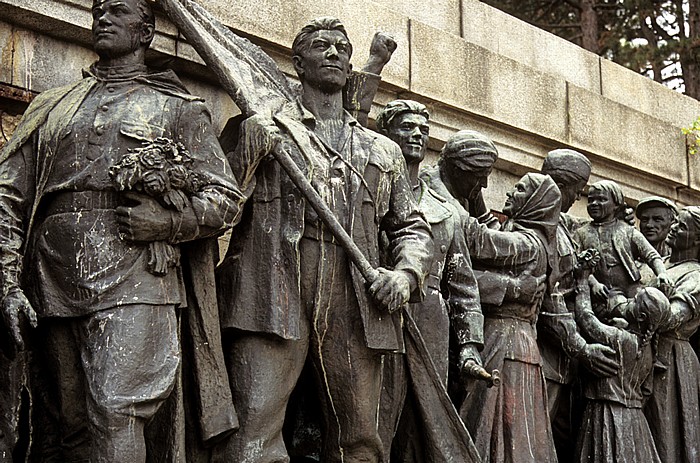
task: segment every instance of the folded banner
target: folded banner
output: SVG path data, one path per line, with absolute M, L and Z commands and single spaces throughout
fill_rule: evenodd
M 276 63 L 260 48 L 246 39 L 236 35 L 198 4 L 189 0 L 161 0 L 161 5 L 179 30 L 217 76 L 223 88 L 232 98 L 244 115 L 249 116 L 256 114 L 271 116 L 286 102 L 295 100 L 297 96 L 290 87 L 286 77 L 280 70 Z

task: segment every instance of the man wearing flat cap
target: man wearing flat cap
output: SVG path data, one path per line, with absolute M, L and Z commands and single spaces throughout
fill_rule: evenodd
M 498 152 L 496 147 L 490 139 L 479 132 L 468 130 L 462 130 L 450 137 L 441 151 L 437 166 L 426 169 L 420 174 L 430 188 L 442 195 L 453 200 L 456 205 L 460 206 L 491 227 L 498 227 L 498 221 L 486 210 L 480 191 L 488 186 L 488 178 L 498 157 Z M 478 214 L 474 214 L 475 202 L 480 209 Z
M 677 206 L 669 199 L 657 196 L 650 196 L 640 200 L 636 209 L 636 216 L 639 220 L 639 227 L 640 231 L 649 242 L 659 253 L 662 258 L 670 255 L 671 249 L 665 241 L 672 226 L 676 221 L 678 210 Z
M 174 423 L 147 430 L 147 426 L 179 388 L 182 355 L 179 321 L 189 319 L 188 327 L 207 319 L 200 338 L 185 336 L 198 357 L 187 371 L 210 366 L 201 382 L 217 389 L 197 404 L 202 413 L 212 418 L 197 430 L 203 439 L 214 439 L 235 429 L 236 423 L 219 338 L 217 303 L 210 295 L 214 280 L 214 256 L 210 241 L 200 239 L 221 234 L 238 220 L 244 198 L 212 130 L 210 114 L 201 99 L 190 95 L 172 71 L 154 72 L 145 67 L 145 54 L 155 34 L 155 18 L 149 0 L 94 0 L 92 4 L 92 29 L 94 48 L 99 58 L 79 82 L 40 94 L 28 109 L 13 136 L 0 153 L 0 276 L 3 319 L 21 348 L 23 319 L 38 323 L 34 356 L 37 373 L 34 393 L 32 461 L 48 462 L 89 461 L 93 463 L 166 461 L 165 457 L 151 454 L 145 435 L 149 430 L 159 434 L 150 443 L 170 442 L 168 461 L 184 461 Z M 135 152 L 142 169 L 149 168 L 157 178 L 168 155 L 155 147 L 163 145 L 188 153 L 187 171 L 198 179 L 179 198 L 178 207 L 168 207 L 153 194 L 120 191 L 109 170 Z

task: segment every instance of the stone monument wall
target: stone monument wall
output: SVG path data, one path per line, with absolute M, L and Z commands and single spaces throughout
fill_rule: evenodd
M 465 128 L 482 131 L 494 140 L 501 153 L 486 198 L 488 206 L 501 210 L 505 192 L 523 172 L 538 170 L 547 151 L 565 146 L 584 152 L 593 162 L 592 182 L 605 177 L 619 182 L 632 205 L 643 196 L 658 194 L 675 200 L 680 204 L 700 204 L 700 157 L 687 154 L 686 138 L 680 131 L 700 114 L 700 103 L 539 29 L 533 27 L 476 0 L 435 0 L 428 2 L 389 0 L 304 1 L 300 0 L 201 0 L 202 4 L 233 29 L 263 47 L 290 76 L 294 74 L 288 54 L 296 31 L 310 18 L 327 14 L 343 19 L 356 51 L 352 61 L 359 67 L 365 60 L 374 30 L 392 32 L 400 46 L 386 69 L 370 120 L 382 105 L 398 97 L 415 99 L 426 104 L 431 112 L 431 149 L 433 157 L 452 133 Z M 91 0 L 0 0 L 0 113 L 4 140 L 33 94 L 76 80 L 95 57 L 90 48 Z M 161 16 L 149 60 L 155 65 L 173 66 L 193 92 L 206 98 L 219 128 L 238 110 L 194 52 L 178 35 L 176 29 Z M 585 205 L 579 201 L 573 212 L 585 215 Z

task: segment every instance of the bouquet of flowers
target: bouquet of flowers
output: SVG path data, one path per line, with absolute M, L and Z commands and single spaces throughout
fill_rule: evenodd
M 181 143 L 162 137 L 149 142 L 144 142 L 141 147 L 130 149 L 110 168 L 109 173 L 114 181 L 118 191 L 133 191 L 146 194 L 156 199 L 165 207 L 179 212 L 183 211 L 188 202 L 188 197 L 198 191 L 201 183 L 196 173 L 191 170 L 193 159 L 188 151 Z M 156 275 L 165 275 L 170 267 L 179 266 L 179 253 L 169 244 L 163 241 L 149 243 L 149 258 L 148 267 L 150 272 Z

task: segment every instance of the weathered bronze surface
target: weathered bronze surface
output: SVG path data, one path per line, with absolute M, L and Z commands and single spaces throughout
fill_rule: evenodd
M 154 36 L 153 0 L 92 0 L 93 42 L 99 60 L 75 83 L 34 96 L 13 87 L 0 87 L 0 99 L 12 99 L 24 117 L 0 150 L 0 385 L 0 461 L 186 462 L 429 462 L 697 462 L 700 454 L 700 362 L 689 341 L 700 325 L 700 211 L 657 196 L 641 199 L 635 212 L 626 205 L 622 187 L 609 179 L 592 183 L 587 192 L 589 220 L 568 214 L 589 183 L 592 167 L 586 155 L 567 148 L 549 151 L 539 173 L 526 173 L 509 192 L 501 214 L 487 209 L 489 176 L 498 160 L 498 142 L 465 127 L 448 139 L 435 166 L 424 165 L 429 143 L 430 105 L 411 100 L 392 100 L 376 116 L 376 132 L 367 128 L 383 70 L 398 45 L 388 34 L 376 33 L 365 66 L 352 71 L 353 46 L 340 19 L 313 19 L 299 31 L 292 45 L 292 63 L 300 82 L 290 80 L 260 48 L 237 36 L 193 0 L 157 1 L 241 109 L 217 140 L 204 100 L 190 94 L 172 71 L 148 69 L 144 56 Z M 219 268 L 214 238 L 232 228 L 231 239 Z

